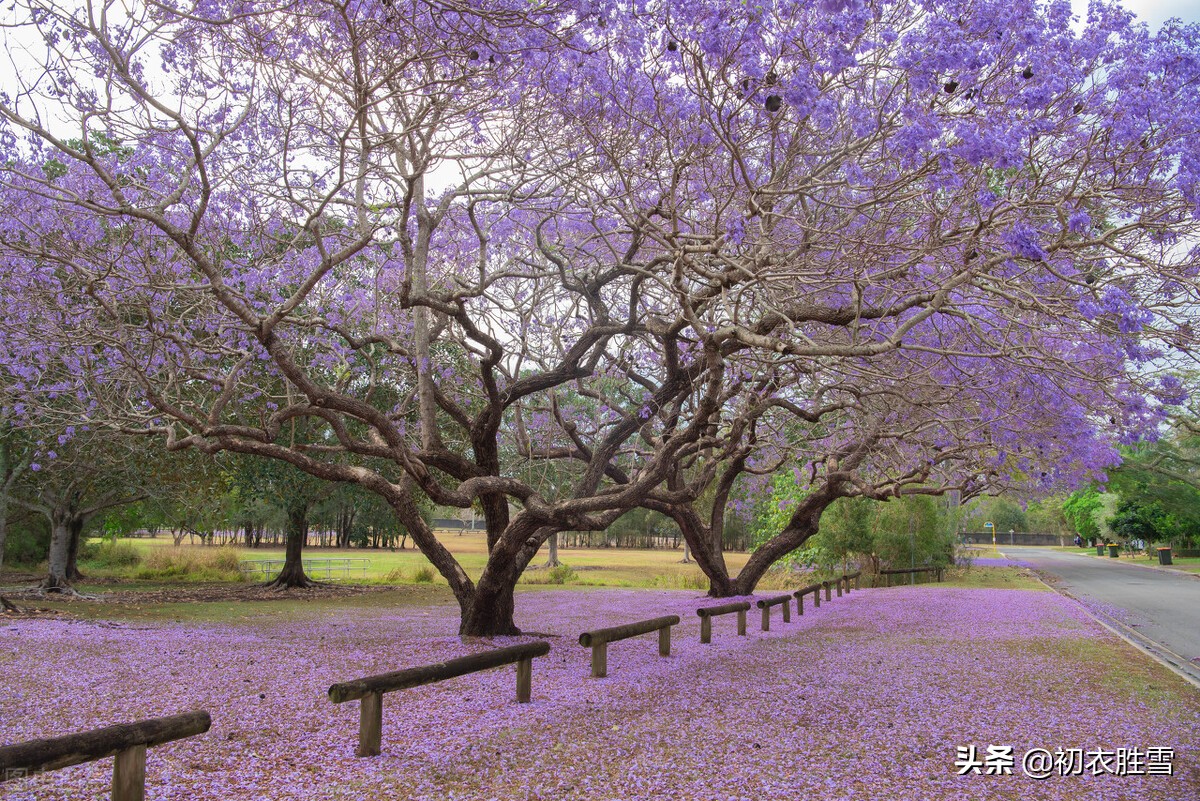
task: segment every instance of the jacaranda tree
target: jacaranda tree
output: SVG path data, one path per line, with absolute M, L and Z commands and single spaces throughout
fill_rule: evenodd
M 168 448 L 235 451 L 284 461 L 319 479 L 354 483 L 383 497 L 457 595 L 465 634 L 512 633 L 514 583 L 542 544 L 558 530 L 603 528 L 632 507 L 647 506 L 686 521 L 715 506 L 732 477 L 793 463 L 817 499 L 754 556 L 753 569 L 714 592 L 749 591 L 766 565 L 810 536 L 823 504 L 848 493 L 870 497 L 1086 476 L 1111 463 L 1111 439 L 1155 424 L 1157 399 L 1178 387 L 1139 377 L 1164 343 L 1190 350 L 1200 166 L 1197 31 L 1169 25 L 1152 38 L 1115 5 L 1095 4 L 1082 31 L 1073 31 L 1067 3 L 969 2 L 680 3 L 492 0 L 470 5 L 305 0 L 273 6 L 236 2 L 138 5 L 22 3 L 8 37 L 38 37 L 46 55 L 0 97 L 0 240 L 4 337 L 17 392 L 53 390 L 98 420 L 161 437 Z M 473 582 L 417 513 L 420 494 L 437 504 L 483 509 L 490 559 Z M 683 527 L 709 576 L 722 575 L 711 524 Z M 532 460 L 562 461 L 554 482 L 529 480 Z

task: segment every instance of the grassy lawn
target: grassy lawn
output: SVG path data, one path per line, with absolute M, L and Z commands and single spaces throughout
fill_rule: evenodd
M 707 588 L 707 580 L 695 563 L 683 564 L 683 549 L 667 550 L 601 548 L 559 548 L 559 560 L 575 572 L 568 583 L 590 586 L 698 589 Z M 360 569 L 361 561 L 355 561 L 348 579 L 355 583 L 403 584 L 420 582 L 424 577 L 418 574 L 433 570 L 430 562 L 417 549 L 339 549 L 308 546 L 305 551 L 305 562 L 318 566 L 322 560 L 337 559 L 368 560 L 364 571 Z M 486 563 L 486 538 L 483 533 L 442 531 L 437 535 L 473 579 L 478 578 Z M 214 550 L 200 546 L 174 546 L 170 537 L 121 540 L 145 556 L 157 551 L 177 551 Z M 544 584 L 553 581 L 544 565 L 548 558 L 548 549 L 545 545 L 522 579 L 523 584 Z M 284 559 L 283 547 L 253 549 L 239 548 L 238 555 L 243 562 Z M 84 574 L 101 579 L 132 579 L 137 573 L 127 568 L 90 567 Z M 735 573 L 747 562 L 748 554 L 731 552 L 724 555 L 730 571 Z M 434 571 L 430 582 L 445 585 L 444 580 Z M 158 582 L 134 582 L 132 586 L 156 587 Z M 776 581 L 769 574 L 763 586 L 771 589 Z
M 1171 567 L 1177 570 L 1200 574 L 1200 557 L 1181 557 L 1174 554 Z M 1125 552 L 1121 553 L 1119 560 L 1126 563 L 1154 566 L 1159 566 L 1157 552 L 1153 552 L 1131 556 Z M 1100 559 L 1112 559 L 1106 552 L 1103 556 L 1097 555 L 1095 547 L 1087 548 L 1079 548 L 1072 546 L 1063 547 L 1053 546 L 1053 550 L 1078 554 Z

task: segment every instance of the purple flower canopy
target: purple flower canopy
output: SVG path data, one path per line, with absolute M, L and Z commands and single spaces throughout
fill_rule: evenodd
M 639 503 L 696 515 L 694 499 L 743 492 L 751 483 L 738 473 L 799 466 L 814 494 L 878 497 L 958 489 L 968 494 L 1068 489 L 1116 464 L 1118 443 L 1152 435 L 1182 385 L 1147 377 L 1197 345 L 1190 319 L 1200 295 L 1200 34 L 1195 26 L 1166 25 L 1153 37 L 1116 4 L 1094 2 L 1078 31 L 1066 2 L 483 2 L 469 8 L 305 0 L 283 5 L 203 2 L 187 14 L 160 3 L 119 20 L 33 1 L 4 36 L 31 35 L 55 45 L 0 99 L 0 411 L 22 423 L 61 428 L 84 421 L 159 435 L 170 445 L 278 458 L 324 480 L 356 482 L 383 497 L 453 587 L 469 619 L 481 592 L 438 545 L 410 502 L 412 495 L 462 509 L 479 502 L 493 531 L 484 595 L 507 596 L 523 562 L 555 530 L 602 529 Z M 313 435 L 302 443 L 282 435 L 302 422 Z

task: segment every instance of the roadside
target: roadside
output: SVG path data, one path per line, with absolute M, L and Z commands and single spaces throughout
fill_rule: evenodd
M 1018 547 L 1006 549 L 1007 554 L 1033 567 L 1047 584 L 1064 595 L 1080 602 L 1093 616 L 1137 647 L 1200 686 L 1200 629 L 1196 625 L 1196 611 L 1200 606 L 1200 585 L 1190 573 L 1162 568 L 1152 569 L 1129 560 L 1080 558 L 1077 554 L 1044 549 Z
M 1049 550 L 1102 560 L 1110 560 L 1123 564 L 1191 575 L 1200 578 L 1200 557 L 1185 557 L 1173 556 L 1171 565 L 1167 566 L 1161 565 L 1156 554 L 1131 555 L 1126 553 L 1121 553 L 1117 559 L 1113 559 L 1107 552 L 1102 556 L 1097 553 L 1095 548 L 1082 548 L 1071 546 L 1048 546 Z

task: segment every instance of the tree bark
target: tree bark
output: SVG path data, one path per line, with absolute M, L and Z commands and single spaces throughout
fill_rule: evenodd
M 732 595 L 750 595 L 767 569 L 786 554 L 800 546 L 819 531 L 819 523 L 823 511 L 838 498 L 842 496 L 840 485 L 827 484 L 803 500 L 794 512 L 786 527 L 756 550 L 731 584 Z M 711 591 L 709 595 L 717 595 Z
M 562 566 L 558 556 L 558 533 L 556 532 L 549 537 L 549 558 L 544 567 L 550 568 Z
M 478 582 L 466 603 L 460 598 L 462 610 L 461 635 L 482 637 L 515 635 L 522 633 L 514 621 L 515 604 L 514 592 L 517 581 L 545 541 L 555 530 L 519 516 L 496 542 Z
M 486 569 L 475 588 L 472 600 L 464 611 L 460 627 L 460 635 L 484 637 L 518 635 L 522 632 L 514 623 L 515 604 L 514 591 L 519 571 L 513 571 L 511 563 L 508 570 L 498 571 Z
M 84 521 L 82 517 L 75 516 L 71 519 L 68 525 L 69 533 L 68 554 L 66 570 L 66 576 L 70 582 L 75 582 L 84 578 L 77 565 L 78 555 Z
M 48 557 L 48 574 L 42 583 L 41 588 L 50 592 L 66 592 L 71 589 L 67 571 L 68 567 L 70 540 L 69 518 L 61 514 L 56 510 L 51 519 L 51 539 Z
M 265 586 L 278 589 L 291 588 L 306 588 L 318 584 L 308 578 L 303 569 L 302 555 L 308 532 L 308 503 L 295 503 L 289 507 L 287 528 L 285 540 L 285 563 L 279 574 Z
M 8 505 L 7 496 L 0 492 L 0 574 L 3 574 L 4 558 L 7 534 L 7 519 Z

